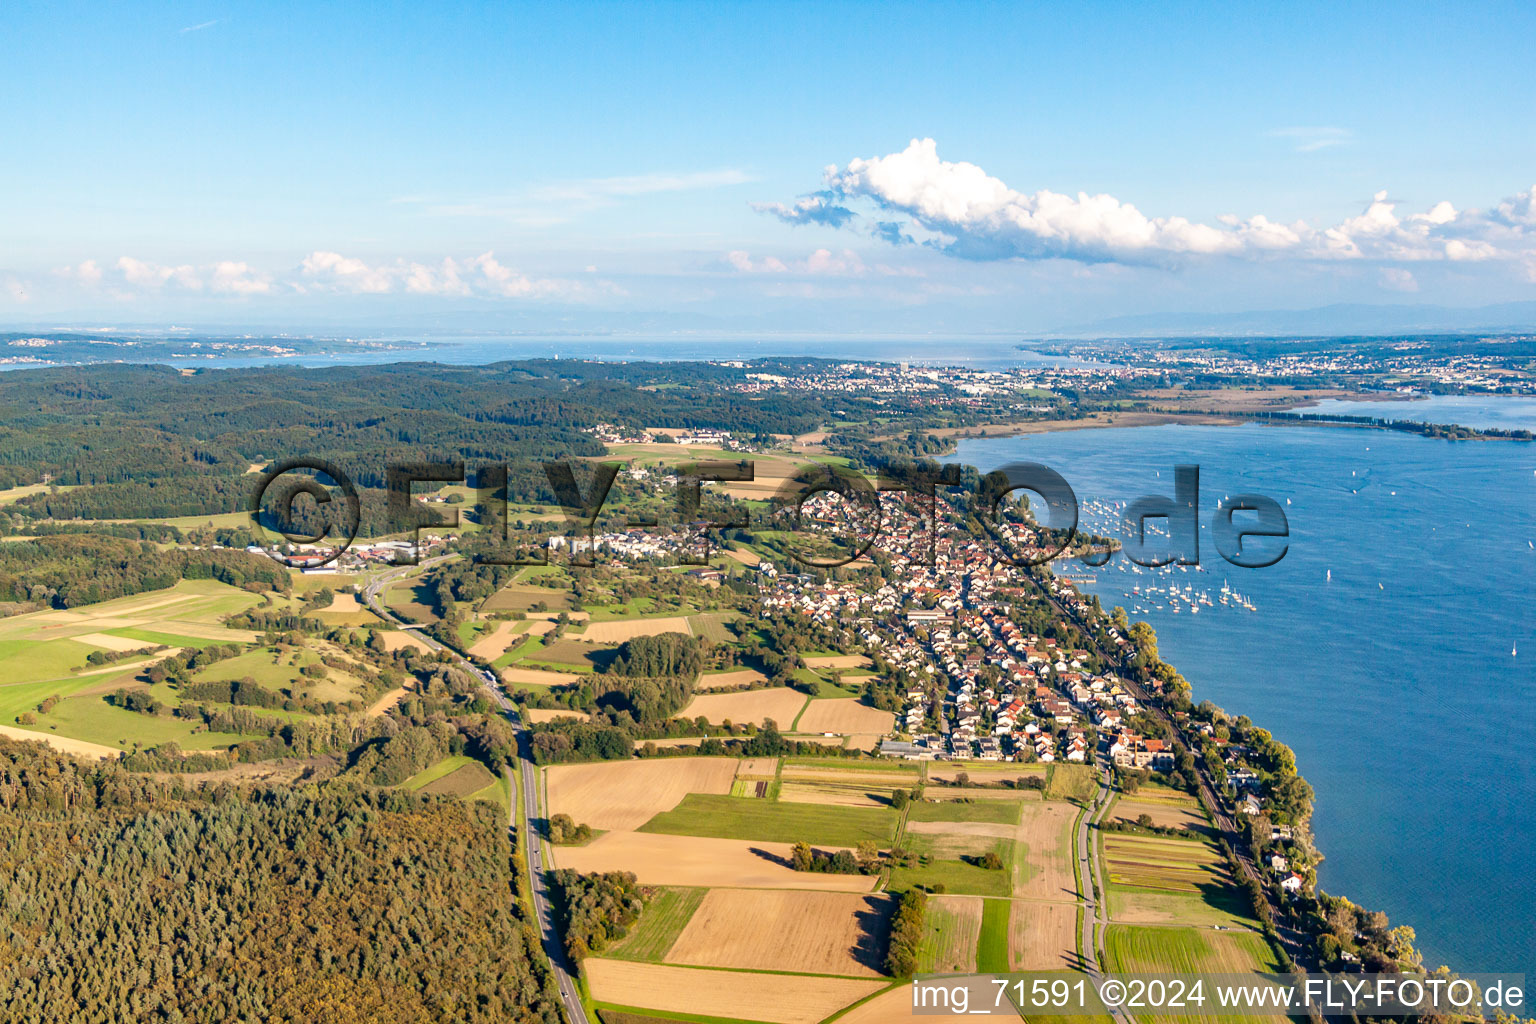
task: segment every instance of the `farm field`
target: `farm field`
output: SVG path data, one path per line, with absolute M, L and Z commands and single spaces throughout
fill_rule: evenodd
M 1183 927 L 1164 928 L 1111 925 L 1104 935 L 1106 969 L 1118 972 L 1244 974 L 1278 971 L 1278 965 L 1268 944 L 1260 933 L 1249 931 L 1220 931 Z M 1226 1019 L 1285 1021 L 1287 1017 L 1278 1014 L 1270 1016 L 1244 1016 L 1240 1018 L 1198 1017 L 1150 1018 L 1154 1020 L 1207 1021 Z
M 929 897 L 924 920 L 924 932 L 917 958 L 918 972 L 954 972 L 969 973 L 974 971 L 983 910 L 983 899 L 971 896 L 942 895 Z
M 727 644 L 735 641 L 735 637 L 726 624 L 740 619 L 740 613 L 733 611 L 731 612 L 707 612 L 688 617 L 688 621 L 693 634 L 712 643 Z
M 706 672 L 700 675 L 695 687 L 698 692 L 718 690 L 734 689 L 768 681 L 768 677 L 758 670 L 752 669 L 738 669 L 724 672 Z
M 503 681 L 511 685 L 527 687 L 549 687 L 577 681 L 580 677 L 577 673 L 513 667 L 515 668 L 502 668 L 499 673 Z
M 537 586 L 522 585 L 514 583 L 494 593 L 480 605 L 478 611 L 485 613 L 508 611 L 530 611 L 537 605 L 541 604 L 550 609 L 562 610 L 570 607 L 571 591 Z
M 782 731 L 787 731 L 808 700 L 804 693 L 784 687 L 775 687 L 756 690 L 696 695 L 678 716 L 691 720 L 701 716 L 716 725 L 727 720 L 737 724 L 746 723 L 762 724 L 764 720 L 773 720 Z
M 544 769 L 550 814 L 567 813 L 577 822 L 610 831 L 633 830 L 653 819 L 658 813 L 669 811 L 689 794 L 728 794 L 737 769 L 737 759 L 689 757 L 555 766 Z
M 654 618 L 631 618 L 603 621 L 590 621 L 582 631 L 568 634 L 571 638 L 590 643 L 617 644 L 641 636 L 654 636 L 668 633 L 693 634 L 689 619 L 686 615 Z
M 69 738 L 46 732 L 39 732 L 11 726 L 0 725 L 0 737 L 27 742 L 43 742 L 59 752 L 79 757 L 101 759 L 118 757 L 123 752 L 118 748 Z
M 471 798 L 497 783 L 497 779 L 480 762 L 471 760 L 439 778 L 418 787 L 417 791 L 425 794 L 447 796 L 462 799 Z
M 771 1024 L 815 1024 L 843 1007 L 884 988 L 888 982 L 881 981 L 702 969 L 593 958 L 584 961 L 583 970 L 595 1003 L 688 1014 L 707 1006 L 711 1016 L 740 1021 L 762 1021 Z
M 1014 895 L 1042 899 L 1076 899 L 1077 888 L 1072 859 L 1072 831 L 1077 809 L 1071 804 L 1047 801 L 1022 804 L 1023 813 L 1017 837 L 1022 849 L 1014 871 Z
M 886 807 L 891 805 L 892 790 L 853 783 L 840 783 L 797 781 L 781 781 L 778 797 L 781 802 L 821 804 L 855 807 Z
M 643 885 L 725 887 L 856 892 L 871 892 L 877 880 L 875 876 L 799 873 L 788 866 L 792 843 L 774 843 L 635 832 L 605 832 L 583 847 L 553 847 L 554 865 L 583 872 L 630 871 Z
M 1106 894 L 1111 921 L 1128 924 L 1169 924 L 1239 928 L 1256 926 L 1244 895 L 1235 887 L 1227 886 L 1201 894 L 1189 893 L 1158 892 L 1128 888 L 1110 884 Z
M 1230 884 L 1229 871 L 1215 847 L 1204 841 L 1111 833 L 1100 833 L 1100 840 L 1108 882 L 1124 886 L 1172 892 L 1202 894 Z
M 844 698 L 812 700 L 805 708 L 795 726 L 797 731 L 848 734 L 861 733 L 883 735 L 891 731 L 895 724 L 895 714 L 865 705 L 860 699 Z
M 827 892 L 782 891 L 719 888 L 710 890 L 665 957 L 668 963 L 878 978 L 895 902 L 888 896 Z
M 1006 763 L 996 764 L 981 762 L 961 765 L 937 763 L 929 765 L 928 776 L 930 781 L 953 783 L 963 774 L 976 783 L 993 783 L 1030 778 L 1046 779 L 1048 766 L 1043 764 L 1027 764 L 1023 765 Z
M 1014 900 L 1009 925 L 1008 948 L 1009 969 L 1015 971 L 1074 969 L 1081 964 L 1077 948 L 1078 936 L 1079 908 L 1075 904 Z
M 537 724 L 564 718 L 585 721 L 590 720 L 590 715 L 584 712 L 561 708 L 540 709 L 536 708 L 528 708 L 521 713 L 529 722 Z
M 4 683 L 13 684 L 52 681 L 68 683 L 77 675 L 96 670 L 85 660 L 95 650 L 119 652 L 157 646 L 206 646 L 212 639 L 245 642 L 254 636 L 247 631 L 225 630 L 220 619 L 258 604 L 258 596 L 211 580 L 178 581 L 173 587 L 65 610 L 42 610 L 0 620 L 0 663 L 5 666 Z M 105 671 L 121 670 L 127 664 L 121 662 Z
M 1147 814 L 1155 826 L 1189 829 L 1196 832 L 1213 833 L 1211 826 L 1198 804 L 1191 797 L 1181 801 L 1157 800 L 1141 800 L 1138 795 L 1131 797 L 1122 797 L 1115 802 L 1111 813 L 1112 818 L 1134 824 L 1141 815 Z
M 794 803 L 693 793 L 687 795 L 672 809 L 658 813 L 641 827 L 642 832 L 786 843 L 805 842 L 826 847 L 852 847 L 871 839 L 887 846 L 894 837 L 899 815 L 890 809 Z
M 1049 799 L 1061 799 L 1075 801 L 1081 803 L 1091 801 L 1099 788 L 1094 770 L 1091 766 L 1066 763 L 1051 764 L 1045 795 Z
M 910 822 L 979 822 L 1014 825 L 1020 820 L 1022 801 L 991 800 L 971 803 L 953 801 L 935 802 L 925 800 L 911 803 L 908 816 Z
M 927 864 L 911 867 L 901 867 L 892 869 L 890 887 L 894 892 L 916 887 L 923 887 L 947 893 L 1006 898 L 1010 896 L 1012 887 L 1010 866 L 1016 853 L 1010 840 L 991 840 L 987 845 L 993 852 L 997 852 L 1003 861 L 1002 869 L 986 869 L 959 859 L 932 859 Z
M 661 962 L 700 906 L 709 890 L 696 887 L 666 887 L 656 890 L 647 902 L 639 920 L 626 936 L 607 951 L 609 957 L 650 962 Z
M 508 620 L 494 623 L 490 631 L 482 634 L 467 649 L 467 654 L 493 661 L 505 653 L 508 647 L 522 640 L 528 631 L 529 623 Z
M 870 659 L 864 655 L 827 655 L 823 656 L 806 656 L 802 658 L 806 667 L 814 669 L 821 668 L 848 669 L 860 668 L 867 669 L 871 667 Z
M 977 960 L 977 971 L 983 973 L 1002 973 L 1007 971 L 1008 956 L 1009 924 L 1013 902 L 1005 899 L 989 899 L 983 901 L 982 925 L 978 941 Z

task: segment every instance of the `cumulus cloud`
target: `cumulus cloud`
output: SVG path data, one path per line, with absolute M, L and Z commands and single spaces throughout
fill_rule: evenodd
M 193 291 L 202 290 L 203 282 L 195 268 L 190 265 L 173 266 L 150 263 L 123 255 L 115 265 L 127 284 L 143 288 L 157 289 L 170 285 Z
M 257 295 L 270 293 L 272 286 L 271 276 L 254 270 L 247 263 L 234 261 L 221 261 L 212 266 L 210 276 L 210 289 L 215 292 L 239 295 Z
M 1536 252 L 1536 187 L 1504 200 L 1488 210 L 1457 211 L 1449 202 L 1438 202 L 1424 212 L 1402 216 L 1386 192 L 1379 192 L 1360 214 L 1332 227 L 1315 228 L 1304 222 L 1284 224 L 1259 214 L 1243 218 L 1227 216 L 1210 225 L 1179 216 L 1149 217 L 1132 204 L 1107 194 L 1018 191 L 974 164 L 941 160 L 933 139 L 913 139 L 904 151 L 825 168 L 822 187 L 792 203 L 756 203 L 754 208 L 792 224 L 854 229 L 891 244 L 921 243 L 956 257 L 974 260 L 1064 259 L 1085 263 L 1166 264 L 1204 257 L 1290 257 L 1394 262 L 1436 260 L 1524 259 Z
M 852 249 L 833 250 L 819 247 L 803 259 L 784 260 L 771 255 L 755 259 L 745 250 L 736 250 L 726 253 L 725 262 L 739 272 L 750 274 L 763 274 L 838 277 L 858 277 L 872 274 L 880 276 L 920 276 L 913 268 L 897 268 L 883 264 L 867 265 L 861 256 Z
M 507 298 L 579 297 L 591 287 L 585 283 L 555 279 L 535 278 L 503 264 L 490 251 L 472 259 L 445 258 L 434 264 L 400 260 L 395 262 L 374 264 L 331 251 L 316 251 L 305 257 L 300 266 L 300 291 L 314 289 L 365 294 L 386 294 L 398 292 L 420 295 L 460 297 L 478 295 Z

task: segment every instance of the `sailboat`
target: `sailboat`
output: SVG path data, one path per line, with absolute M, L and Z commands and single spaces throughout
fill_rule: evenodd
M 1328 569 L 1326 572 L 1325 582 L 1331 582 L 1331 569 Z

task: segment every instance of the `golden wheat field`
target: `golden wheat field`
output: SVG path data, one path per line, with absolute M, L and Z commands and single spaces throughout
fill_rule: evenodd
M 713 757 L 689 757 L 552 766 L 545 769 L 549 813 L 567 813 L 576 821 L 603 830 L 636 829 L 658 813 L 674 808 L 688 792 L 728 794 L 737 769 L 737 759 Z
M 767 974 L 740 971 L 712 970 L 592 958 L 582 964 L 594 1001 L 664 1011 L 707 1014 L 730 1019 L 766 1021 L 775 1024 L 815 1024 L 844 1006 L 883 988 L 884 981 Z
M 719 888 L 710 890 L 667 954 L 667 962 L 703 966 L 745 968 L 862 977 L 880 977 L 879 965 L 894 904 L 891 896 L 828 892 L 781 891 Z

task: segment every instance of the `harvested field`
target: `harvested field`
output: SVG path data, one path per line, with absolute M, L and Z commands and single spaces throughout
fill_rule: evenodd
M 567 634 L 570 638 L 592 643 L 616 644 L 641 636 L 654 636 L 668 633 L 693 634 L 687 617 L 683 616 L 624 619 L 589 623 L 583 632 Z
M 718 690 L 726 690 L 743 688 L 754 684 L 767 683 L 768 677 L 755 669 L 741 669 L 727 672 L 705 673 L 700 676 L 695 688 L 699 692 Z
M 590 720 L 590 715 L 584 712 L 566 709 L 554 708 L 556 709 L 528 709 L 521 713 L 529 722 L 537 724 L 551 721 L 562 718 L 584 721 Z
M 768 779 L 774 778 L 778 769 L 778 758 L 772 757 L 762 757 L 758 758 L 744 758 L 739 761 L 736 776 L 737 778 Z
M 987 801 L 1033 802 L 1041 799 L 1038 791 L 1001 788 L 961 787 L 929 787 L 924 793 L 925 799 L 940 802 L 950 802 L 963 800 L 980 802 Z
M 496 624 L 495 628 L 468 648 L 468 654 L 492 661 L 501 656 L 515 642 L 519 641 L 518 623 L 513 621 L 504 621 Z
M 671 1012 L 702 1013 L 721 1018 L 777 1024 L 814 1024 L 845 1006 L 883 988 L 888 982 L 852 979 L 789 976 L 735 971 L 711 970 L 591 958 L 582 964 L 594 1001 Z
M 643 885 L 790 889 L 843 892 L 870 892 L 878 879 L 870 876 L 797 872 L 788 866 L 792 843 L 760 842 L 609 830 L 585 846 L 551 848 L 555 866 L 584 872 L 632 871 Z
M 821 892 L 712 888 L 667 954 L 667 962 L 700 966 L 747 968 L 874 978 L 881 976 L 879 968 L 895 903 L 890 896 Z
M 357 600 L 356 594 L 349 591 L 336 592 L 330 605 L 322 611 L 334 613 L 354 613 L 368 610 Z
M 120 653 L 139 650 L 147 650 L 157 645 L 141 640 L 115 636 L 104 633 L 89 633 L 71 637 L 71 639 L 110 651 Z
M 779 800 L 786 803 L 811 803 L 853 807 L 890 806 L 892 789 L 865 786 L 797 781 L 786 781 L 781 783 Z
M 812 699 L 796 725 L 796 730 L 804 732 L 828 732 L 844 734 L 861 733 L 871 733 L 882 736 L 894 729 L 895 717 L 893 713 L 867 706 L 856 698 Z
M 858 668 L 869 668 L 873 665 L 866 655 L 834 655 L 832 656 L 810 656 L 801 658 L 806 667 L 814 669 L 819 668 L 835 668 L 839 669 Z
M 1075 969 L 1080 962 L 1077 950 L 1078 908 L 1073 904 L 1015 900 L 1012 905 L 1008 941 L 1009 970 L 1017 971 L 1054 970 Z
M 1194 806 L 1181 806 L 1170 802 L 1131 800 L 1122 798 L 1114 804 L 1112 818 L 1134 824 L 1142 814 L 1149 815 L 1154 826 L 1188 829 L 1198 832 L 1210 832 L 1210 824 L 1202 813 Z
M 868 769 L 857 767 L 860 762 L 847 762 L 846 766 L 825 766 L 786 762 L 782 771 L 782 778 L 789 780 L 869 786 L 873 788 L 898 788 L 915 786 L 919 780 L 918 769 L 903 767 L 882 768 L 872 763 Z
M 1009 764 L 967 763 L 962 765 L 936 763 L 929 766 L 928 777 L 931 781 L 951 783 L 961 774 L 967 775 L 970 780 L 979 783 L 998 783 L 1008 780 L 1016 780 L 1034 777 L 1044 780 L 1047 773 L 1045 764 Z
M 557 685 L 574 682 L 581 678 L 577 673 L 518 668 L 505 668 L 500 670 L 500 675 L 503 681 L 510 684 Z
M 375 632 L 382 637 L 386 651 L 391 652 L 413 647 L 424 652 L 430 652 L 431 648 L 418 636 L 414 632 L 393 630 L 380 630 Z
M 723 551 L 720 553 L 740 563 L 749 567 L 756 567 L 762 560 L 760 556 L 755 553 L 748 551 L 732 549 Z
M 531 611 L 534 605 L 542 603 L 547 609 L 565 609 L 569 607 L 571 594 L 570 590 L 512 584 L 493 594 L 483 602 L 478 610 L 482 612 L 515 611 Z
M 690 757 L 556 766 L 544 769 L 550 813 L 568 813 L 577 821 L 599 829 L 624 830 L 637 828 L 659 813 L 672 809 L 689 793 L 727 794 L 737 768 L 736 759 Z
M 117 748 L 56 735 L 52 732 L 36 731 L 10 726 L 0 726 L 0 736 L 16 740 L 42 742 L 63 753 L 84 758 L 102 759 L 107 758 L 115 759 L 121 756 L 123 752 Z
M 658 749 L 682 747 L 692 747 L 701 746 L 704 737 L 684 737 L 680 738 L 648 739 L 638 739 L 634 741 L 634 749 L 643 750 L 648 743 Z
M 984 902 L 980 897 L 946 895 L 929 897 L 924 922 L 924 936 L 918 952 L 918 972 L 974 972 L 977 948 Z
M 710 723 L 719 723 L 728 720 L 735 724 L 750 723 L 761 725 L 764 720 L 771 719 L 785 732 L 808 700 L 804 693 L 784 687 L 775 687 L 758 690 L 696 695 L 678 716 L 690 720 L 703 715 Z
M 1014 895 L 1044 899 L 1076 899 L 1077 886 L 1073 864 L 1072 828 L 1077 811 L 1073 805 L 1048 801 L 1022 804 L 1023 816 L 1016 838 L 1023 848 L 1015 868 Z
M 889 732 L 885 733 L 876 733 L 851 734 L 847 736 L 845 749 L 873 752 Z
M 1018 826 L 1014 824 L 983 822 L 958 822 L 909 820 L 906 831 L 911 834 L 934 835 L 946 835 L 1008 839 L 1014 839 L 1018 832 Z

